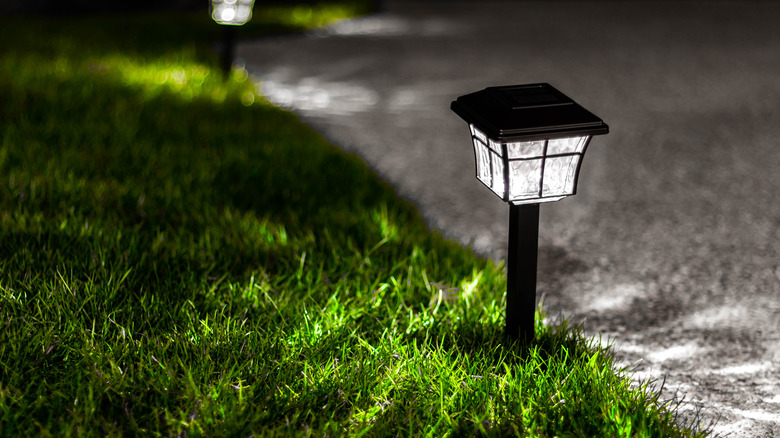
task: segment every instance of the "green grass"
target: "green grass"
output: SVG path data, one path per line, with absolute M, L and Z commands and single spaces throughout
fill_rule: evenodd
M 344 154 L 294 117 L 261 99 L 242 70 L 223 82 L 210 46 L 220 33 L 204 14 L 196 15 L 50 19 L 3 19 L 0 23 L 0 410 L 0 436 L 80 436 L 103 435 L 213 436 L 376 435 L 676 436 L 705 435 L 698 428 L 675 425 L 673 407 L 663 403 L 648 384 L 634 385 L 608 349 L 584 338 L 578 327 L 544 325 L 538 314 L 536 341 L 528 347 L 506 341 L 502 336 L 504 279 L 502 268 L 429 230 L 413 206 L 402 200 L 356 157 Z M 362 11 L 349 7 L 263 10 L 259 4 L 253 32 L 297 30 Z

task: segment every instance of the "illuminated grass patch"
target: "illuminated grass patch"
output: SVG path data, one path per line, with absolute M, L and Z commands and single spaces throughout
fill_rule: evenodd
M 674 424 L 673 415 L 646 386 L 633 387 L 607 351 L 584 339 L 576 328 L 537 326 L 537 342 L 527 348 L 505 342 L 502 335 L 503 269 L 429 230 L 413 206 L 397 198 L 361 161 L 336 149 L 290 114 L 260 99 L 242 70 L 223 81 L 209 47 L 216 34 L 206 13 L 201 16 L 163 16 L 5 20 L 0 25 L 0 284 L 0 436 L 184 435 L 197 436 L 393 435 L 679 436 L 693 433 Z M 294 29 L 316 23 L 322 13 L 318 5 L 309 11 L 289 9 Z M 273 15 L 257 11 L 259 22 Z M 277 23 L 272 32 L 292 26 Z

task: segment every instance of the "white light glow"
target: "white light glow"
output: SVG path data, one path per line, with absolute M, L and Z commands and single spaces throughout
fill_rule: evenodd
M 488 142 L 486 135 L 478 129 L 473 125 L 470 125 L 470 130 L 471 128 L 472 135 L 476 137 L 482 141 L 482 143 L 487 144 Z
M 702 350 L 694 341 L 689 343 L 675 346 L 659 350 L 654 350 L 645 354 L 646 359 L 652 362 L 657 363 L 665 362 L 671 360 L 683 360 L 694 356 Z
M 477 139 L 474 139 L 474 144 L 476 161 L 477 171 L 477 178 L 489 187 L 492 187 L 491 178 L 490 153 L 487 147 Z
M 544 153 L 544 140 L 535 140 L 533 141 L 507 143 L 507 151 L 509 159 L 541 157 Z
M 472 124 L 469 125 L 475 150 L 477 173 L 477 178 L 503 199 L 507 200 L 515 204 L 521 204 L 556 201 L 573 194 L 576 188 L 576 178 L 580 159 L 590 136 L 578 136 L 546 140 L 544 139 L 504 143 L 487 137 L 485 133 Z M 508 164 L 508 181 L 503 173 Z M 505 150 L 507 157 L 502 156 Z
M 490 148 L 500 155 L 502 155 L 502 144 L 491 139 L 488 139 Z
M 532 198 L 536 198 L 539 196 L 541 177 L 542 159 L 534 160 L 514 161 L 510 162 L 509 191 L 509 199 L 513 201 Z
M 554 139 L 548 141 L 547 155 L 565 154 L 581 152 L 588 137 L 584 136 L 582 137 L 574 137 Z
M 237 25 L 243 25 L 251 19 L 254 0 L 212 0 L 212 17 L 218 24 Z
M 232 8 L 224 8 L 221 13 L 221 20 L 225 22 L 232 22 L 236 15 L 236 11 Z
M 248 22 L 251 17 L 251 8 L 243 4 L 239 6 L 237 11 L 235 20 L 244 23 Z
M 492 182 L 491 189 L 502 198 L 504 197 L 505 186 L 504 175 L 504 164 L 502 160 L 494 154 L 492 156 Z
M 576 173 L 579 155 L 569 155 L 571 156 L 549 157 L 545 159 L 543 196 L 556 196 L 573 194 Z
M 730 375 L 735 374 L 743 374 L 754 375 L 763 372 L 772 370 L 772 362 L 755 362 L 753 363 L 743 364 L 735 366 L 726 367 L 712 371 L 715 373 L 718 374 Z
M 308 77 L 296 83 L 290 83 L 287 71 L 281 69 L 267 74 L 262 82 L 258 84 L 265 96 L 275 104 L 283 107 L 305 112 L 307 116 L 338 115 L 347 116 L 372 110 L 380 100 L 377 93 L 367 88 L 349 83 L 329 82 L 317 77 Z

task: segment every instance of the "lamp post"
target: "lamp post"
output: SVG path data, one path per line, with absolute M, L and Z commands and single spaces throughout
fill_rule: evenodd
M 507 297 L 505 334 L 512 339 L 520 338 L 527 342 L 533 340 L 538 247 L 539 203 L 556 201 L 575 194 L 581 161 L 592 136 L 608 133 L 608 126 L 600 119 L 547 83 L 534 84 L 492 87 L 459 97 L 451 103 L 451 109 L 468 123 L 475 154 L 477 179 L 503 200 L 510 203 L 509 237 L 507 263 Z
M 234 47 L 235 27 L 243 25 L 251 19 L 254 0 L 211 0 L 211 16 L 214 21 L 223 26 L 223 42 L 221 62 L 220 65 L 226 79 L 232 67 Z

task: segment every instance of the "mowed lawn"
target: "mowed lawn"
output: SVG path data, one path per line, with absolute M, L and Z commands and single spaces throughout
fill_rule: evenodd
M 0 436 L 483 436 L 703 436 L 697 425 L 676 425 L 673 405 L 664 404 L 650 384 L 632 382 L 626 370 L 617 368 L 611 351 L 566 324 L 547 325 L 538 313 L 535 342 L 526 346 L 503 338 L 504 268 L 429 230 L 413 206 L 400 198 L 361 161 L 330 144 L 291 114 L 267 103 L 241 68 L 223 81 L 213 49 L 221 30 L 203 13 L 68 17 L 5 17 L 0 20 Z M 367 11 L 362 5 L 346 4 L 267 8 L 258 3 L 253 22 L 242 34 L 301 30 Z

